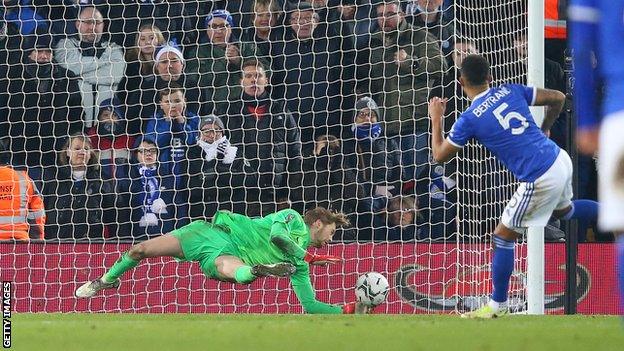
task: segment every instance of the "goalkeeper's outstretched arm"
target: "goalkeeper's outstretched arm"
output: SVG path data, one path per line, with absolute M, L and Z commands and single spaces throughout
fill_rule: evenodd
M 329 304 L 318 301 L 315 296 L 315 292 L 312 286 L 309 275 L 309 263 L 317 259 L 326 261 L 332 259 L 327 256 L 320 258 L 316 256 L 308 254 L 306 250 L 297 245 L 288 235 L 288 230 L 285 223 L 274 223 L 272 227 L 270 241 L 277 247 L 296 262 L 296 272 L 291 278 L 293 289 L 305 312 L 311 314 L 340 314 L 345 313 L 349 314 L 356 313 L 367 313 L 368 309 L 364 306 L 353 303 L 347 304 L 343 306 Z

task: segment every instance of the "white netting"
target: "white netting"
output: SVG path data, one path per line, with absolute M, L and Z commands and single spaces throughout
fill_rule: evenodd
M 260 280 L 247 287 L 206 281 L 198 267 L 159 259 L 149 260 L 125 276 L 121 291 L 85 302 L 72 298 L 76 284 L 100 276 L 131 244 L 183 226 L 192 220 L 211 216 L 220 208 L 256 216 L 289 207 L 302 211 L 320 205 L 348 213 L 354 227 L 339 232 L 328 252 L 344 257 L 344 265 L 311 271 L 319 300 L 341 303 L 353 299 L 352 287 L 358 274 L 375 270 L 387 275 L 396 288 L 381 312 L 426 313 L 469 309 L 489 291 L 489 239 L 504 205 L 513 192 L 513 177 L 480 147 L 471 143 L 457 159 L 442 166 L 429 164 L 429 128 L 426 103 L 431 95 L 451 97 L 447 129 L 467 104 L 456 81 L 454 46 L 468 52 L 471 46 L 492 61 L 494 84 L 525 81 L 526 75 L 513 47 L 515 38 L 526 31 L 526 0 L 485 1 L 402 1 L 406 19 L 395 30 L 398 8 L 392 1 L 379 8 L 376 1 L 313 1 L 312 8 L 282 1 L 94 1 L 97 11 L 80 2 L 15 0 L 4 7 L 2 44 L 2 97 L 0 103 L 0 133 L 11 153 L 14 166 L 25 166 L 43 195 L 47 218 L 44 242 L 2 247 L 3 279 L 16 281 L 18 308 L 24 311 L 279 312 L 301 311 L 286 281 Z M 363 108 L 378 114 L 380 131 L 368 120 Z M 514 279 L 512 294 L 522 294 L 523 287 Z M 224 129 L 228 141 L 210 142 L 222 136 L 214 129 Z M 518 250 L 518 271 L 523 271 L 523 249 Z M 150 156 L 161 159 L 154 170 Z M 55 61 L 46 65 L 51 48 Z M 212 10 L 227 9 L 232 16 Z M 363 99 L 371 96 L 378 107 Z M 212 113 L 221 120 L 205 119 Z M 379 28 L 383 17 L 388 28 Z
M 465 38 L 476 44 L 477 48 L 491 63 L 493 80 L 492 84 L 515 83 L 526 84 L 526 67 L 519 48 L 527 34 L 526 19 L 527 1 L 511 0 L 488 4 L 481 1 L 456 1 L 456 28 L 461 33 L 460 38 Z M 458 206 L 465 216 L 460 218 L 460 240 L 469 243 L 478 243 L 491 240 L 493 231 L 499 222 L 500 215 L 516 188 L 517 184 L 512 174 L 504 168 L 500 162 L 480 145 L 473 142 L 467 146 L 459 160 L 458 175 Z M 488 275 L 483 275 L 483 270 L 489 267 L 483 267 L 484 260 L 488 265 L 492 257 L 489 248 L 479 247 L 475 250 L 466 248 L 461 254 L 461 261 L 468 270 L 466 274 L 458 276 L 458 296 L 478 296 L 477 301 L 482 304 L 487 300 L 491 282 Z M 510 287 L 510 297 L 520 297 L 520 300 L 510 300 L 510 306 L 515 309 L 524 310 L 524 297 L 526 266 L 526 256 L 525 245 L 521 240 L 516 250 L 516 263 Z M 462 108 L 470 105 L 466 99 L 462 99 Z M 470 304 L 466 304 L 466 308 L 474 308 Z M 483 276 L 489 278 L 484 281 Z

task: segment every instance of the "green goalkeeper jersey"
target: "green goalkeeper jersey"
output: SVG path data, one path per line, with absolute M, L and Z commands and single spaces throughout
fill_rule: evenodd
M 286 209 L 264 217 L 252 218 L 226 211 L 218 211 L 212 221 L 215 225 L 219 225 L 229 229 L 230 239 L 240 253 L 239 258 L 248 265 L 265 264 L 271 264 L 281 262 L 290 262 L 296 267 L 296 271 L 291 277 L 291 282 L 296 295 L 307 313 L 314 313 L 337 314 L 342 313 L 342 307 L 323 303 L 316 300 L 315 293 L 311 283 L 309 265 L 304 259 L 308 247 L 310 243 L 310 232 L 301 215 L 297 211 Z M 283 244 L 279 247 L 274 244 L 276 239 Z

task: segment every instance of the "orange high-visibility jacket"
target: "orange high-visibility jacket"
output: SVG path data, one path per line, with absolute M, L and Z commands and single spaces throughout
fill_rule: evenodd
M 14 170 L 12 167 L 5 165 L 0 165 L 0 240 L 29 240 L 29 234 L 31 223 L 35 225 L 36 238 L 43 239 L 44 237 L 45 211 L 42 198 L 34 183 L 29 177 L 26 172 Z
M 544 28 L 545 30 L 544 35 L 546 39 L 566 39 L 567 35 L 566 17 L 566 10 L 567 0 L 545 0 L 545 19 Z

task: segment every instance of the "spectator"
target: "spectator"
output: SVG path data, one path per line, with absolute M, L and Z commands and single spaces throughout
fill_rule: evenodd
M 350 163 L 356 167 L 358 175 L 358 183 L 361 188 L 361 200 L 358 211 L 370 212 L 375 205 L 371 203 L 382 197 L 388 198 L 400 193 L 401 189 L 402 170 L 401 165 L 400 152 L 396 141 L 385 136 L 382 125 L 378 122 L 379 110 L 374 100 L 368 97 L 364 97 L 356 102 L 356 114 L 352 127 L 354 138 L 349 140 L 345 146 L 345 153 L 350 159 Z
M 169 87 L 174 84 L 185 88 L 185 98 L 187 102 L 186 106 L 189 111 L 196 113 L 199 109 L 199 90 L 196 82 L 191 79 L 184 73 L 185 61 L 182 53 L 176 43 L 170 42 L 156 49 L 154 58 L 155 62 L 155 80 L 147 79 L 143 79 L 140 89 L 133 91 L 126 91 L 121 89 L 116 93 L 120 100 L 126 102 L 127 108 L 126 116 L 129 116 L 128 120 L 133 121 L 131 126 L 128 127 L 128 133 L 132 135 L 141 133 L 140 131 L 145 130 L 147 121 L 151 120 L 158 108 L 159 100 L 159 91 Z
M 457 39 L 455 42 L 454 48 L 452 56 L 452 61 L 455 72 L 458 72 L 465 57 L 472 54 L 478 54 L 480 50 L 478 50 L 475 42 L 471 39 L 467 38 Z
M 446 16 L 446 11 L 442 8 L 443 4 L 443 0 L 413 0 L 406 5 L 406 20 L 415 27 L 424 29 L 439 41 L 442 51 L 449 61 L 453 50 L 453 28 Z
M 447 116 L 445 125 L 447 129 L 446 132 L 450 131 L 450 128 L 458 116 L 456 113 L 460 113 L 468 106 L 469 100 L 465 98 L 460 84 L 458 80 L 461 64 L 464 58 L 469 55 L 479 53 L 475 42 L 469 38 L 458 38 L 455 41 L 451 58 L 451 66 L 444 78 L 442 86 L 437 87 L 432 91 L 430 95 L 444 97 L 448 98 L 447 107 Z
M 228 100 L 240 96 L 240 87 L 238 83 L 241 76 L 241 66 L 243 59 L 260 56 L 260 54 L 254 44 L 243 42 L 237 42 L 232 35 L 233 20 L 229 12 L 225 10 L 215 10 L 206 17 L 206 35 L 201 38 L 199 46 L 188 55 L 188 67 L 187 72 L 196 77 L 202 90 L 200 99 L 202 103 L 201 114 L 214 113 L 218 115 L 225 113 L 228 108 Z
M 312 0 L 310 3 L 319 17 L 319 23 L 326 24 L 328 28 L 330 28 L 326 34 L 328 37 L 336 34 L 340 36 L 341 40 L 349 42 L 347 46 L 353 50 L 355 46 L 355 38 L 354 34 L 356 7 L 355 0 Z M 354 55 L 354 52 L 346 54 Z
M 253 25 L 252 20 L 254 8 L 253 7 L 253 1 L 247 0 L 215 0 L 212 7 L 214 9 L 225 9 L 232 15 L 233 23 L 238 24 L 233 27 L 233 34 L 237 37 L 241 36 L 240 29 L 247 29 Z M 284 0 L 276 0 L 280 2 L 280 7 L 283 7 Z
M 192 79 L 189 74 L 185 74 L 185 61 L 182 52 L 175 42 L 171 42 L 157 49 L 155 56 L 157 81 L 156 79 L 156 88 L 159 90 L 169 86 L 174 82 L 185 88 L 185 97 L 187 101 L 187 107 L 191 112 L 199 113 L 200 92 L 197 81 Z
M 32 174 L 33 177 L 40 179 L 40 167 L 54 166 L 56 155 L 55 150 L 59 150 L 70 133 L 82 130 L 82 117 L 81 96 L 76 76 L 52 60 L 52 36 L 45 34 L 25 39 L 22 64 L 10 67 L 7 79 L 3 79 L 0 89 L 3 95 L 0 99 L 0 134 L 9 137 L 13 165 L 27 165 L 32 173 L 38 170 L 39 175 Z
M 134 137 L 130 136 L 126 133 L 126 121 L 121 107 L 117 98 L 104 100 L 100 107 L 97 123 L 89 129 L 87 133 L 93 146 L 99 153 L 99 158 L 101 167 L 101 172 L 104 179 L 118 180 L 127 179 L 130 157 L 130 150 L 134 144 Z
M 174 178 L 158 161 L 159 147 L 151 140 L 142 138 L 134 152 L 133 163 L 130 169 L 128 182 L 122 182 L 122 193 L 130 195 L 126 204 L 130 209 L 130 223 L 132 223 L 132 237 L 137 240 L 142 240 L 154 237 L 172 231 L 176 226 L 174 199 Z M 120 231 L 119 237 L 124 236 Z
M 126 58 L 127 64 L 125 78 L 129 77 L 133 78 L 143 76 L 148 76 L 154 74 L 154 55 L 157 47 L 159 47 L 165 44 L 165 39 L 160 29 L 153 24 L 145 24 L 140 27 L 135 40 L 134 46 L 126 51 Z M 131 84 L 128 81 L 130 87 L 135 88 L 141 86 L 138 84 Z M 120 86 L 126 86 L 121 84 L 120 84 Z
M 14 24 L 17 27 L 19 34 L 27 38 L 36 34 L 35 33 L 48 28 L 48 23 L 45 17 L 38 13 L 31 0 L 2 0 L 2 7 L 0 7 L 0 17 L 5 22 Z
M 342 0 L 340 4 L 336 9 L 339 15 L 339 20 L 341 24 L 341 30 L 340 32 L 343 37 L 350 37 L 353 42 L 352 43 L 354 47 L 356 46 L 355 27 L 357 23 L 356 14 L 358 9 L 357 0 Z
M 424 193 L 417 196 L 418 212 L 416 218 L 416 231 L 415 238 L 421 240 L 448 241 L 455 240 L 455 235 L 458 230 L 458 224 L 456 220 L 460 215 L 458 214 L 457 201 L 449 201 L 431 196 L 431 193 Z
M 183 88 L 172 82 L 169 87 L 159 90 L 159 108 L 152 119 L 147 124 L 145 138 L 154 141 L 160 151 L 159 161 L 162 168 L 174 176 L 174 187 L 177 191 L 174 200 L 177 212 L 175 216 L 181 225 L 187 222 L 188 208 L 188 176 L 186 172 L 186 157 L 188 147 L 197 143 L 200 118 L 197 114 L 187 109 Z
M 59 155 L 57 168 L 48 168 L 44 174 L 43 192 L 45 207 L 47 211 L 47 221 L 45 229 L 45 239 L 102 239 L 115 234 L 113 226 L 116 222 L 114 189 L 112 183 L 101 179 L 96 152 L 92 148 L 88 136 L 79 133 L 71 135 Z
M 311 154 L 314 147 L 314 140 L 319 136 L 325 134 L 342 135 L 342 118 L 341 109 L 343 104 L 342 93 L 347 97 L 351 97 L 348 86 L 354 79 L 344 76 L 342 68 L 353 68 L 353 62 L 346 53 L 352 52 L 350 48 L 343 47 L 344 41 L 324 23 L 319 23 L 319 16 L 309 2 L 301 2 L 293 6 L 288 15 L 290 26 L 287 30 L 286 40 L 276 47 L 273 57 L 273 98 L 286 98 L 288 109 L 292 112 L 302 132 L 302 140 L 305 154 Z
M 356 208 L 358 195 L 357 175 L 355 171 L 347 165 L 344 155 L 340 139 L 332 135 L 322 135 L 317 138 L 315 145 L 314 154 L 310 157 L 306 157 L 304 163 L 304 202 L 307 208 L 323 207 L 332 209 L 347 214 L 354 214 Z
M 415 198 L 408 196 L 396 196 L 388 199 L 386 208 L 375 215 L 374 222 L 373 240 L 378 241 L 409 241 L 415 239 L 416 229 L 416 221 L 418 214 L 418 206 Z M 357 239 L 366 239 L 359 235 Z
M 153 116 L 154 108 L 154 88 L 156 84 L 156 79 L 154 63 L 155 52 L 157 47 L 165 44 L 165 39 L 160 29 L 154 25 L 150 24 L 144 24 L 140 29 L 136 36 L 135 45 L 126 51 L 126 71 L 118 87 L 117 96 L 127 107 L 126 116 L 130 118 L 127 133 L 134 135 L 138 134 L 142 129 L 141 116 Z M 142 113 L 144 109 L 148 109 L 146 114 Z
M 203 117 L 200 126 L 200 137 L 196 145 L 190 146 L 188 151 L 189 167 L 190 209 L 190 217 L 196 220 L 210 218 L 219 210 L 225 209 L 239 213 L 245 213 L 245 194 L 244 187 L 246 182 L 252 186 L 257 183 L 247 163 L 238 153 L 238 148 L 231 145 L 228 138 L 225 134 L 225 126 L 221 119 L 213 115 Z
M 243 65 L 243 76 L 240 82 L 242 89 L 242 97 L 232 102 L 224 125 L 230 133 L 230 142 L 240 150 L 240 154 L 249 162 L 252 173 L 246 173 L 244 177 L 251 177 L 257 184 L 246 186 L 248 207 L 247 214 L 251 216 L 275 212 L 277 203 L 301 200 L 301 164 L 302 160 L 300 132 L 291 113 L 287 109 L 282 101 L 271 99 L 267 91 L 268 80 L 263 64 L 256 60 L 247 60 Z M 262 210 L 261 205 L 267 205 Z M 246 179 L 245 184 L 250 184 Z
M 2 142 L 0 142 L 0 182 L 3 186 L 0 186 L 0 223 L 0 240 L 20 240 L 27 241 L 30 239 L 44 239 L 45 210 L 43 205 L 43 201 L 36 186 L 26 173 L 14 170 L 9 163 L 10 156 L 8 151 Z
M 429 121 L 427 107 L 429 92 L 436 82 L 440 83 L 446 67 L 437 40 L 423 29 L 415 28 L 406 22 L 398 1 L 381 2 L 376 7 L 380 31 L 372 35 L 369 49 L 358 51 L 359 57 L 358 92 L 363 93 L 371 93 L 376 101 L 380 102 L 383 107 L 383 119 L 386 135 L 397 143 L 402 151 L 402 161 L 407 168 L 406 172 L 409 179 L 415 179 L 429 161 L 428 140 Z
M 112 98 L 118 84 L 122 78 L 126 66 L 123 56 L 123 50 L 116 44 L 102 40 L 104 21 L 102 15 L 95 7 L 88 6 L 81 9 L 75 25 L 78 31 L 78 35 L 69 38 L 60 40 L 56 47 L 55 58 L 62 66 L 80 77 L 79 85 L 82 93 L 83 105 L 85 109 L 85 127 L 91 127 L 97 117 L 99 105 L 103 100 Z
M 336 33 L 340 33 L 340 28 L 338 25 L 342 14 L 341 10 L 338 6 L 339 1 L 333 0 L 312 0 L 308 2 L 312 5 L 312 6 L 319 17 L 319 23 L 325 23 L 333 27 Z M 299 1 L 294 1 L 291 0 L 291 2 L 296 3 Z
M 72 22 L 76 20 L 80 4 L 73 0 L 32 0 L 32 5 L 36 8 L 38 13 L 49 21 L 49 33 L 53 35 L 56 40 L 66 36 L 76 34 L 76 29 Z
M 544 88 L 557 90 L 565 94 L 567 89 L 566 84 L 566 78 L 563 69 L 559 63 L 545 57 L 544 60 Z M 568 136 L 566 112 L 563 111 L 554 123 L 550 130 L 550 136 L 561 148 L 568 149 Z M 519 72 L 527 72 L 528 58 L 528 41 L 525 34 L 519 34 L 514 40 L 514 48 L 520 64 Z
M 169 34 L 167 39 L 174 40 L 184 46 L 190 46 L 196 44 L 199 33 L 197 29 L 201 20 L 200 16 L 206 13 L 210 2 L 206 1 L 182 1 L 176 0 L 172 1 L 152 0 L 126 1 L 110 1 L 106 1 L 109 10 L 110 26 L 116 30 L 111 33 L 114 41 L 125 47 L 133 46 L 133 34 L 138 32 L 144 19 L 150 19 L 154 25 Z
M 271 56 L 272 48 L 275 44 L 275 42 L 284 39 L 283 23 L 282 15 L 277 0 L 255 0 L 253 6 L 252 27 L 244 29 L 242 37 L 243 41 L 254 43 L 258 50 L 258 57 L 271 64 L 272 60 Z
M 36 9 L 33 5 L 30 0 L 2 0 L 2 4 L 0 7 L 0 40 L 4 42 L 2 46 L 8 51 L 0 53 L 1 64 L 20 64 L 22 55 L 20 50 L 23 46 L 24 41 L 29 40 L 33 40 L 37 33 L 45 33 L 48 28 L 48 23 L 45 18 Z
M 178 176 L 182 174 L 182 170 L 178 165 L 185 159 L 186 149 L 189 145 L 193 145 L 197 142 L 199 122 L 200 122 L 199 116 L 186 108 L 186 101 L 183 88 L 173 82 L 170 86 L 159 91 L 159 109 L 148 123 L 146 129 L 145 139 L 153 140 L 160 149 L 160 154 L 159 161 L 168 166 L 171 171 Z
M 358 49 L 369 48 L 370 42 L 371 34 L 378 31 L 377 16 L 374 5 L 379 1 L 371 0 L 342 0 L 343 6 L 351 3 L 355 3 L 355 11 L 354 18 L 355 22 L 353 29 L 356 41 L 356 48 Z

